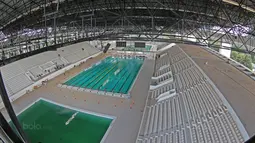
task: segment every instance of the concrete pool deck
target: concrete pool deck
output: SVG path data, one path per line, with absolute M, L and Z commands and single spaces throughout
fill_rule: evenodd
M 178 44 L 206 74 L 213 82 L 221 92 L 227 100 L 241 121 L 249 135 L 249 136 L 253 136 L 255 133 L 255 126 L 254 122 L 255 118 L 255 81 L 243 73 L 216 56 L 211 54 L 205 50 L 197 46 L 192 45 Z
M 57 87 L 58 84 L 67 79 L 71 76 L 75 75 L 83 69 L 88 67 L 92 64 L 97 62 L 107 56 L 103 54 L 91 59 L 79 66 L 75 67 L 69 71 L 51 80 L 44 86 L 25 95 L 13 102 L 13 107 L 16 113 L 18 113 L 28 106 L 30 104 L 34 102 L 40 98 L 44 98 L 60 104 L 83 110 L 116 117 L 116 118 L 109 131 L 107 136 L 105 138 L 105 143 L 132 143 L 136 141 L 137 136 L 142 116 L 146 98 L 148 93 L 150 81 L 153 71 L 154 60 L 146 59 L 143 64 L 136 80 L 133 87 L 130 92 L 132 96 L 131 99 L 124 99 L 115 97 L 103 96 L 99 96 L 95 94 L 76 91 Z M 9 118 L 7 114 L 5 109 L 0 110 L 8 120 Z

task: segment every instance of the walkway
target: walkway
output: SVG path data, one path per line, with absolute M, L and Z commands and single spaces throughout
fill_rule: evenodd
M 214 83 L 221 92 L 225 97 L 236 113 L 246 129 L 250 137 L 255 134 L 255 123 L 254 125 L 255 117 L 255 81 L 250 78 L 232 66 L 215 56 L 202 49 L 197 46 L 191 45 L 186 45 L 180 44 L 179 46 L 190 56 Z

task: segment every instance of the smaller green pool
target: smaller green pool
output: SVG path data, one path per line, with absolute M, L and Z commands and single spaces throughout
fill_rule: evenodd
M 23 128 L 29 139 L 33 143 L 92 143 L 99 143 L 104 136 L 110 125 L 113 119 L 111 118 L 94 115 L 75 110 L 65 107 L 61 105 L 57 105 L 42 99 L 41 99 L 17 116 Z M 10 123 L 13 128 L 12 121 Z

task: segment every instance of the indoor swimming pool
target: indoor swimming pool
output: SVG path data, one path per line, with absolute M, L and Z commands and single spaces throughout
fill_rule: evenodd
M 114 57 L 110 56 L 99 62 L 87 69 L 86 69 L 70 79 L 65 82 L 64 85 L 94 90 L 109 92 L 124 94 L 127 94 L 135 79 L 143 63 L 144 59 L 140 58 L 128 57 Z

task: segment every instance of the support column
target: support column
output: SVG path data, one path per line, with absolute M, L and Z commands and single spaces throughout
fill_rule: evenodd
M 82 38 L 84 38 L 84 17 L 82 17 Z
M 16 134 L 10 126 L 9 124 L 4 117 L 0 111 L 0 127 L 1 125 L 0 132 L 0 136 L 1 138 L 0 143 L 1 141 L 4 142 L 9 142 L 7 143 L 11 142 L 18 143 L 23 143 L 23 142 Z
M 231 44 L 226 43 L 222 43 L 221 46 L 220 50 L 219 48 L 219 53 L 224 56 L 230 58 L 231 56 Z
M 47 36 L 48 32 L 47 25 L 47 21 L 46 12 L 46 8 L 47 0 L 45 0 L 44 13 L 44 17 L 45 23 L 44 21 L 45 26 L 44 24 L 45 28 L 45 41 L 46 49 L 48 47 Z
M 54 45 L 56 45 L 56 13 L 54 16 L 54 28 L 53 26 L 54 30 Z
M 17 130 L 17 131 L 22 138 L 25 143 L 29 143 L 28 137 L 26 135 L 20 124 L 14 111 L 10 101 L 8 95 L 6 91 L 5 86 L 3 81 L 1 71 L 0 74 L 0 94 L 2 98 L 2 100 L 7 111 L 14 125 Z M 5 121 L 3 120 L 2 120 L 3 122 Z

